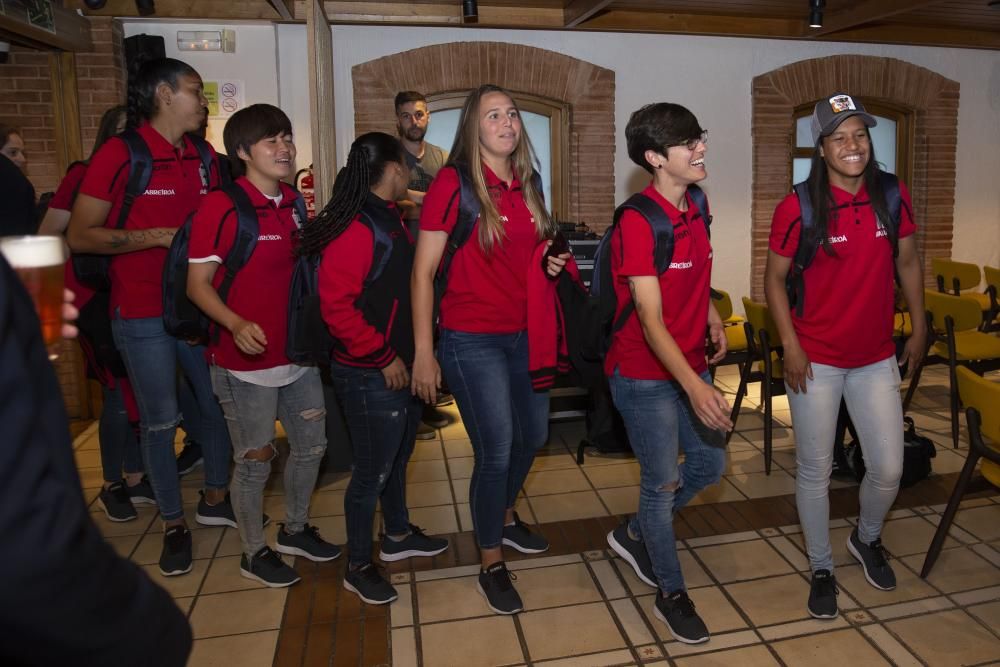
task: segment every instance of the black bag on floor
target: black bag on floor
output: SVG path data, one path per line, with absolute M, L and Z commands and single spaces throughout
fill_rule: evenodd
M 629 454 L 631 450 L 623 419 L 614 405 L 606 378 L 603 383 L 598 383 L 590 387 L 589 394 L 590 405 L 586 414 L 587 436 L 579 442 L 577 450 L 577 462 L 581 465 L 584 461 L 584 452 L 587 447 L 593 447 L 601 454 Z
M 936 450 L 933 442 L 925 436 L 917 434 L 912 418 L 905 416 L 904 421 L 904 436 L 903 469 L 900 484 L 901 488 L 907 488 L 929 477 L 932 470 L 931 459 L 936 456 Z M 847 448 L 850 465 L 858 482 L 863 479 L 865 472 L 865 466 L 861 448 L 856 440 L 850 443 Z

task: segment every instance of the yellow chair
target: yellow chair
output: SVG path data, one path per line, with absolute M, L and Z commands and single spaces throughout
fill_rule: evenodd
M 1000 384 L 983 378 L 967 368 L 962 367 L 957 370 L 958 389 L 962 400 L 967 407 L 966 415 L 970 442 L 968 457 L 957 481 L 927 553 L 920 575 L 923 579 L 928 576 L 940 552 L 959 505 L 971 479 L 978 462 L 982 459 L 981 475 L 994 486 L 1000 487 Z M 992 443 L 986 444 L 984 436 Z
M 908 409 L 910 402 L 919 382 L 923 367 L 930 363 L 946 363 L 949 368 L 952 433 L 954 447 L 958 448 L 959 426 L 959 396 L 956 375 L 957 366 L 966 366 L 980 374 L 1000 367 L 1000 338 L 980 331 L 981 315 L 977 301 L 967 296 L 953 296 L 925 289 L 925 303 L 928 319 L 928 349 L 922 364 L 915 370 L 903 404 L 904 410 Z
M 987 294 L 990 300 L 990 311 L 986 318 L 986 324 L 985 331 L 991 331 L 1000 329 L 1000 268 L 984 266 L 983 269 L 985 280 L 987 287 Z
M 724 358 L 709 368 L 713 382 L 718 366 L 737 364 L 742 378 L 744 368 L 749 360 L 749 350 L 744 325 L 745 319 L 733 313 L 733 307 L 730 295 L 726 292 L 712 288 L 711 297 L 723 322 L 727 341 L 727 353 Z M 726 437 L 726 442 L 728 443 L 734 431 L 729 431 Z M 711 341 L 708 348 L 712 350 Z
M 977 289 L 981 281 L 982 276 L 979 268 L 976 264 L 961 262 L 943 258 L 932 258 L 932 271 L 935 276 L 938 291 L 956 296 L 967 296 L 975 299 L 984 314 L 989 312 L 991 305 L 989 295 L 985 293 L 967 291 Z
M 761 382 L 761 402 L 764 408 L 764 447 L 765 471 L 769 476 L 771 468 L 773 432 L 772 405 L 772 396 L 785 394 L 781 356 L 780 337 L 766 304 L 755 302 L 746 297 L 742 298 L 747 319 L 744 326 L 748 349 L 748 362 L 744 364 L 730 419 L 735 423 L 739 415 L 741 404 L 749 382 Z

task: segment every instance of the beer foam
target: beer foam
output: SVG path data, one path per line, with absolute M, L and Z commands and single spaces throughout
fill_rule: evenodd
M 61 236 L 47 235 L 28 236 L 0 238 L 0 251 L 13 268 L 37 268 L 64 264 L 66 255 L 64 242 Z

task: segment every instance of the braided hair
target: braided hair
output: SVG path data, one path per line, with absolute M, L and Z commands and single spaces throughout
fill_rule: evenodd
M 321 254 L 325 247 L 348 228 L 360 211 L 371 189 L 379 183 L 388 163 L 400 163 L 404 162 L 403 147 L 397 138 L 381 132 L 371 132 L 362 135 L 355 140 L 351 147 L 346 164 L 338 173 L 333 185 L 333 192 L 330 200 L 315 219 L 302 226 L 298 233 L 297 255 L 314 256 Z
M 178 90 L 180 77 L 186 76 L 199 77 L 197 71 L 182 61 L 170 58 L 154 58 L 146 61 L 139 66 L 129 80 L 127 88 L 127 127 L 135 128 L 154 117 L 158 110 L 158 102 L 156 96 L 156 90 L 161 83 L 166 83 L 174 91 Z

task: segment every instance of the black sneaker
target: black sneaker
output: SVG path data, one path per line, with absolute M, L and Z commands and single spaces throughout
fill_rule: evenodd
M 821 569 L 815 571 L 812 575 L 810 592 L 808 600 L 808 611 L 812 617 L 820 619 L 832 619 L 838 616 L 837 596 L 839 592 L 835 577 L 829 570 Z
M 672 593 L 666 597 L 657 593 L 654 608 L 654 615 L 660 620 L 666 624 L 670 632 L 678 641 L 688 644 L 699 644 L 709 640 L 710 634 L 702 620 L 695 610 L 695 606 L 685 591 L 681 590 Z
M 503 561 L 494 564 L 479 574 L 477 589 L 486 599 L 488 605 L 495 613 L 507 615 L 515 614 L 523 610 L 523 602 L 510 581 L 516 580 L 516 575 L 510 572 Z
M 865 544 L 859 539 L 857 527 L 852 532 L 847 542 L 847 550 L 862 564 L 866 580 L 874 587 L 878 589 L 888 591 L 896 588 L 896 580 L 894 572 L 888 562 L 889 554 L 882 544 L 880 538 L 869 544 Z
M 349 568 L 344 580 L 344 588 L 356 594 L 366 603 L 378 605 L 390 603 L 398 598 L 398 594 L 392 585 L 384 579 L 376 566 L 372 563 L 368 563 L 354 570 Z
M 409 524 L 410 532 L 405 538 L 397 542 L 387 536 L 383 535 L 381 541 L 381 547 L 379 557 L 382 561 L 389 562 L 397 561 L 412 557 L 430 557 L 440 554 L 448 548 L 449 544 L 448 539 L 427 536 L 423 530 L 413 524 Z
M 295 570 L 283 561 L 280 555 L 265 545 L 248 561 L 245 553 L 241 556 L 240 571 L 241 576 L 257 581 L 269 587 L 276 588 L 286 587 L 300 581 L 300 577 Z
M 147 476 L 144 475 L 139 483 L 133 486 L 126 485 L 126 490 L 131 500 L 134 505 L 156 505 L 155 495 Z
M 607 542 L 614 551 L 633 568 L 637 577 L 644 583 L 654 588 L 658 588 L 650 559 L 647 551 L 644 542 L 632 539 L 628 532 L 628 525 L 626 521 L 607 534 Z
M 276 551 L 290 555 L 301 556 L 315 562 L 325 562 L 334 560 L 341 555 L 341 549 L 335 545 L 323 540 L 320 535 L 317 527 L 307 524 L 302 531 L 292 534 L 285 531 L 285 524 L 279 524 L 276 540 Z
M 432 440 L 438 437 L 437 431 L 429 425 L 422 422 L 418 424 L 417 432 L 415 436 L 417 440 Z
M 447 414 L 431 406 L 425 406 L 422 411 L 421 422 L 426 425 L 435 428 L 442 428 L 450 424 L 450 419 Z
M 186 440 L 181 452 L 177 457 L 177 467 L 179 476 L 183 476 L 191 472 L 196 468 L 203 463 L 202 446 L 192 440 Z
M 163 545 L 159 562 L 159 568 L 162 576 L 176 576 L 190 572 L 192 568 L 192 538 L 191 533 L 185 526 L 173 526 L 165 529 Z
M 531 554 L 544 552 L 549 549 L 549 544 L 544 538 L 531 532 L 526 524 L 521 521 L 517 512 L 513 512 L 514 523 L 503 527 L 503 544 L 510 546 L 523 553 Z
M 137 513 L 122 482 L 116 482 L 99 492 L 98 501 L 108 519 L 114 522 L 125 522 L 137 519 Z
M 199 490 L 200 499 L 196 510 L 196 520 L 199 524 L 209 526 L 225 526 L 236 528 L 237 524 L 229 493 L 227 492 L 223 501 L 214 505 L 209 504 L 206 499 L 204 490 Z M 262 527 L 270 524 L 270 517 L 264 512 L 262 519 Z

